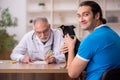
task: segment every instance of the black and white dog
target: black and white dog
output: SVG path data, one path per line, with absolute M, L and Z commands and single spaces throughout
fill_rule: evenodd
M 63 37 L 67 34 L 69 34 L 71 38 L 74 38 L 75 34 L 76 36 L 74 29 L 75 28 L 77 28 L 75 26 L 71 25 L 62 25 L 58 28 L 61 28 L 63 33 Z M 77 38 L 74 51 L 75 55 L 77 54 L 78 49 L 80 42 Z M 65 53 L 66 62 L 67 62 L 68 57 L 68 53 Z M 66 63 L 65 68 L 67 67 L 67 63 Z

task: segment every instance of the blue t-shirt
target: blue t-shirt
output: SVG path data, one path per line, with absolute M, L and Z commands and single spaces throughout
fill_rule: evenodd
M 107 69 L 116 67 L 120 66 L 120 39 L 119 35 L 115 34 L 117 33 L 112 30 L 112 29 L 105 25 L 101 25 L 103 26 L 97 28 L 83 40 L 82 40 L 78 50 L 78 52 L 77 56 L 82 59 L 88 61 L 88 64 L 86 68 L 87 75 L 86 76 L 86 80 L 100 80 L 101 76 L 102 76 L 103 72 L 105 72 Z

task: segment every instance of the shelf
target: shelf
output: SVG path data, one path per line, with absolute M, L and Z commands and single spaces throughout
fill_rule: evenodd
M 31 28 L 32 30 L 32 24 L 28 22 L 32 19 L 33 19 L 38 16 L 46 17 L 51 25 L 53 25 L 50 27 L 55 28 L 57 28 L 57 30 L 59 26 L 63 24 L 66 25 L 74 25 L 78 27 L 75 29 L 77 36 L 80 36 L 78 37 L 82 38 L 89 33 L 86 32 L 81 30 L 81 29 L 78 25 L 77 11 L 79 3 L 85 0 L 27 0 L 27 5 L 26 9 L 27 13 L 27 20 L 26 22 L 27 26 L 27 30 L 28 32 Z M 109 22 L 106 24 L 111 25 L 113 26 L 111 27 L 115 27 L 119 25 L 120 25 L 120 0 L 93 0 L 100 4 L 101 7 L 103 11 L 103 15 L 106 19 Z M 43 8 L 38 5 L 40 2 L 44 2 L 45 3 L 45 7 L 43 7 Z M 115 20 L 112 20 L 113 19 Z M 116 28 L 115 29 L 116 31 Z
M 71 12 L 74 13 L 72 12 L 76 13 L 78 11 L 74 9 L 73 10 L 69 10 L 67 9 L 65 10 L 55 10 L 52 12 L 57 13 L 62 13 L 60 12 L 64 13 L 62 12 L 69 13 Z
M 53 26 L 55 27 L 59 27 L 61 25 L 77 25 L 78 23 L 77 16 L 76 11 L 77 13 L 78 3 L 79 0 L 73 1 L 75 0 L 53 0 L 53 4 L 54 2 L 53 7 Z
M 116 10 L 120 10 L 120 0 L 106 0 L 106 10 L 114 10 L 112 11 Z
M 107 9 L 106 12 L 120 12 L 120 9 Z
M 113 26 L 120 25 L 120 22 L 114 23 L 109 23 L 108 21 L 107 25 L 112 25 Z
M 73 1 L 75 0 L 54 0 L 53 9 L 54 10 L 58 10 L 56 9 L 60 10 L 59 9 L 65 10 L 63 9 L 67 10 L 68 8 L 68 10 L 73 9 L 73 10 L 78 8 L 77 4 L 78 6 L 78 0 Z
M 28 12 L 31 13 L 45 13 L 52 12 L 50 10 L 38 9 L 29 9 Z
M 72 19 L 75 19 L 76 21 L 76 12 L 78 5 L 77 7 L 77 2 L 80 0 L 75 1 L 71 0 L 72 1 L 68 0 L 48 0 L 50 1 L 46 0 L 29 0 L 31 1 L 27 1 L 27 11 L 28 15 L 27 13 L 28 16 L 27 21 L 29 26 L 29 20 L 35 17 L 36 16 L 46 16 L 50 18 L 54 18 L 49 20 L 53 20 L 51 24 L 62 24 L 60 23 L 69 24 L 73 24 L 71 23 L 75 24 L 77 22 Z M 41 2 L 41 1 L 45 3 L 47 6 L 46 6 L 42 9 L 41 10 L 40 6 L 38 6 L 38 3 Z M 74 16 L 71 18 L 69 17 Z M 54 4 L 51 3 L 53 2 Z M 63 19 L 64 17 L 64 21 Z M 65 7 L 66 6 L 68 7 Z M 51 16 L 52 15 L 54 16 Z M 73 21 L 70 21 L 71 20 Z

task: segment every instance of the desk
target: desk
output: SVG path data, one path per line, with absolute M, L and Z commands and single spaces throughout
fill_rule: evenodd
M 72 80 L 74 79 L 70 79 L 67 73 L 67 70 L 65 69 L 60 68 L 65 65 L 63 64 L 65 63 L 57 64 L 23 64 L 19 63 L 11 64 L 9 60 L 0 60 L 0 80 Z

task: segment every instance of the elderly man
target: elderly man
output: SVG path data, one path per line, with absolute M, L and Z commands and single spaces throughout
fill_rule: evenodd
M 56 63 L 56 62 L 58 63 L 63 62 L 65 61 L 65 57 L 64 54 L 61 54 L 60 49 L 60 47 L 63 43 L 62 31 L 61 33 L 59 30 L 55 29 L 51 29 L 47 19 L 45 18 L 38 17 L 33 21 L 34 27 L 33 25 L 33 30 L 24 35 L 24 36 L 17 46 L 14 49 L 11 55 L 11 59 L 14 60 L 24 63 L 28 63 L 32 61 L 40 60 L 44 60 L 48 62 L 49 63 Z

